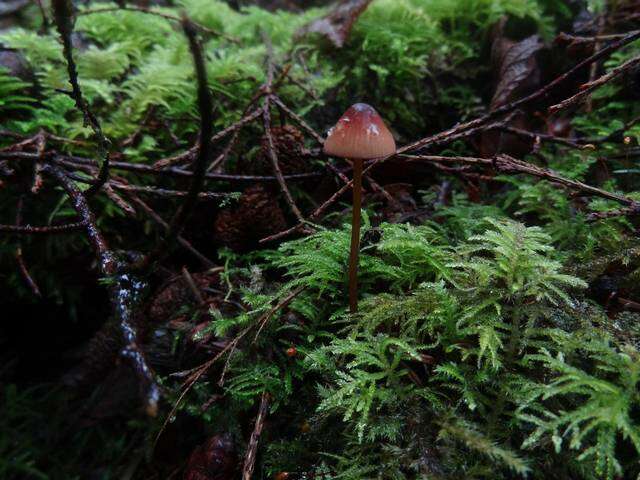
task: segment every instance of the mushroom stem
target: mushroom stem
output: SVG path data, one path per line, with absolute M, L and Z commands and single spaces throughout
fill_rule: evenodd
M 358 278 L 357 278 L 359 254 L 361 214 L 362 181 L 363 159 L 353 159 L 353 188 L 352 186 L 353 196 L 352 225 L 350 254 L 349 265 L 349 301 L 350 313 L 357 313 L 358 305 Z

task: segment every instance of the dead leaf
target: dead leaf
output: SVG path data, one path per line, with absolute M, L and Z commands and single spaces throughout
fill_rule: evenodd
M 505 18 L 495 27 L 495 35 L 492 45 L 492 66 L 497 83 L 490 105 L 491 111 L 522 97 L 539 87 L 541 80 L 541 71 L 537 58 L 537 54 L 543 47 L 543 43 L 538 35 L 532 35 L 519 41 L 511 39 L 504 35 Z M 483 157 L 490 157 L 499 152 L 515 155 L 524 155 L 530 152 L 533 146 L 533 140 L 515 135 L 495 130 L 483 132 L 478 149 Z M 513 115 L 508 126 L 529 130 L 531 126 L 531 115 L 525 112 Z
M 326 15 L 300 28 L 296 34 L 297 38 L 312 33 L 316 33 L 321 35 L 328 39 L 336 48 L 342 48 L 346 42 L 348 38 L 354 23 L 373 0 L 343 0 L 337 3 L 331 11 Z
M 533 35 L 517 42 L 504 37 L 499 37 L 494 41 L 492 49 L 492 62 L 496 67 L 496 73 L 499 80 L 489 108 L 493 110 L 522 96 L 539 85 L 541 76 L 536 55 L 543 47 L 543 43 L 538 35 Z

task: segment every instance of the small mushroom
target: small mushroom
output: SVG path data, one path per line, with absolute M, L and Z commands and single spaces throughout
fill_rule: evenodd
M 349 304 L 351 313 L 355 313 L 357 309 L 357 274 L 359 250 L 361 213 L 362 179 L 363 164 L 365 159 L 372 159 L 384 157 L 394 154 L 396 150 L 395 140 L 380 116 L 373 107 L 363 103 L 358 103 L 351 106 L 343 115 L 329 132 L 324 145 L 324 153 L 333 156 L 341 157 L 350 160 L 353 165 L 353 197 L 352 230 L 349 266 Z

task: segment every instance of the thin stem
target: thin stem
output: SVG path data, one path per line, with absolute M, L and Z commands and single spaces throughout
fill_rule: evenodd
M 358 304 L 358 286 L 357 277 L 359 254 L 361 214 L 362 181 L 363 163 L 363 159 L 353 159 L 353 196 L 352 227 L 351 244 L 349 264 L 349 304 L 351 313 L 357 312 Z

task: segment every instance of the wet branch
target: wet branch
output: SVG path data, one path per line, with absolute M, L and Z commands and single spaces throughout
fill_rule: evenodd
M 88 204 L 85 196 L 68 177 L 62 168 L 52 164 L 45 164 L 42 171 L 54 178 L 67 194 L 75 211 L 82 220 L 89 240 L 95 252 L 101 274 L 109 281 L 109 295 L 114 311 L 115 319 L 119 327 L 125 344 L 119 354 L 128 360 L 139 378 L 145 405 L 145 411 L 152 416 L 156 416 L 160 395 L 160 391 L 152 371 L 147 364 L 144 354 L 138 345 L 138 334 L 133 322 L 133 308 L 138 299 L 144 284 L 125 273 L 121 273 L 114 254 L 108 247 L 106 242 L 96 225 L 95 217 Z
M 549 169 L 542 168 L 507 155 L 499 155 L 494 158 L 465 157 L 430 155 L 402 155 L 400 157 L 412 162 L 423 161 L 436 163 L 461 163 L 473 165 L 480 165 L 494 168 L 498 172 L 510 174 L 525 174 L 546 180 L 552 183 L 558 184 L 578 192 L 611 200 L 629 207 L 636 210 L 640 209 L 640 203 L 629 197 L 612 192 L 607 191 L 584 183 L 566 178 Z
M 82 112 L 85 125 L 89 125 L 93 130 L 97 140 L 99 154 L 101 158 L 102 162 L 95 184 L 90 187 L 85 193 L 88 198 L 98 192 L 107 180 L 109 175 L 109 143 L 103 133 L 99 122 L 97 118 L 90 109 L 88 104 L 84 98 L 78 82 L 78 74 L 76 64 L 73 57 L 72 35 L 73 31 L 73 6 L 70 0 L 52 0 L 52 4 L 55 22 L 63 45 L 63 54 L 66 60 L 69 79 L 72 89 L 71 95 L 78 109 Z
M 61 234 L 70 233 L 85 228 L 86 224 L 83 222 L 74 222 L 65 224 L 46 226 L 14 225 L 10 225 L 0 224 L 0 233 L 14 234 L 19 235 L 38 235 Z
M 36 297 L 42 297 L 41 292 L 37 284 L 31 275 L 24 259 L 22 251 L 22 242 L 18 241 L 15 252 L 15 258 L 22 276 L 28 286 Z M 22 222 L 23 200 L 23 196 L 21 196 L 18 201 L 16 212 L 16 226 L 20 226 Z
M 197 83 L 197 97 L 200 119 L 199 149 L 193 165 L 193 173 L 188 191 L 182 204 L 170 222 L 167 234 L 156 248 L 139 263 L 135 269 L 148 267 L 166 254 L 182 231 L 190 215 L 198 200 L 198 195 L 204 186 L 207 162 L 211 152 L 211 142 L 213 118 L 213 101 L 208 87 L 204 55 L 197 34 L 196 28 L 190 20 L 185 17 L 182 22 L 183 30 L 187 38 L 195 67 Z
M 568 107 L 586 99 L 593 91 L 610 82 L 622 74 L 631 70 L 640 64 L 640 57 L 636 57 L 629 60 L 623 64 L 613 69 L 608 73 L 594 80 L 582 85 L 580 92 L 568 98 L 557 104 L 552 106 L 548 109 L 550 113 L 556 113 Z
M 242 474 L 242 480 L 251 480 L 255 464 L 259 439 L 262 432 L 268 411 L 269 403 L 269 394 L 263 391 L 261 398 L 260 404 L 256 418 L 254 428 L 252 432 L 245 457 Z

